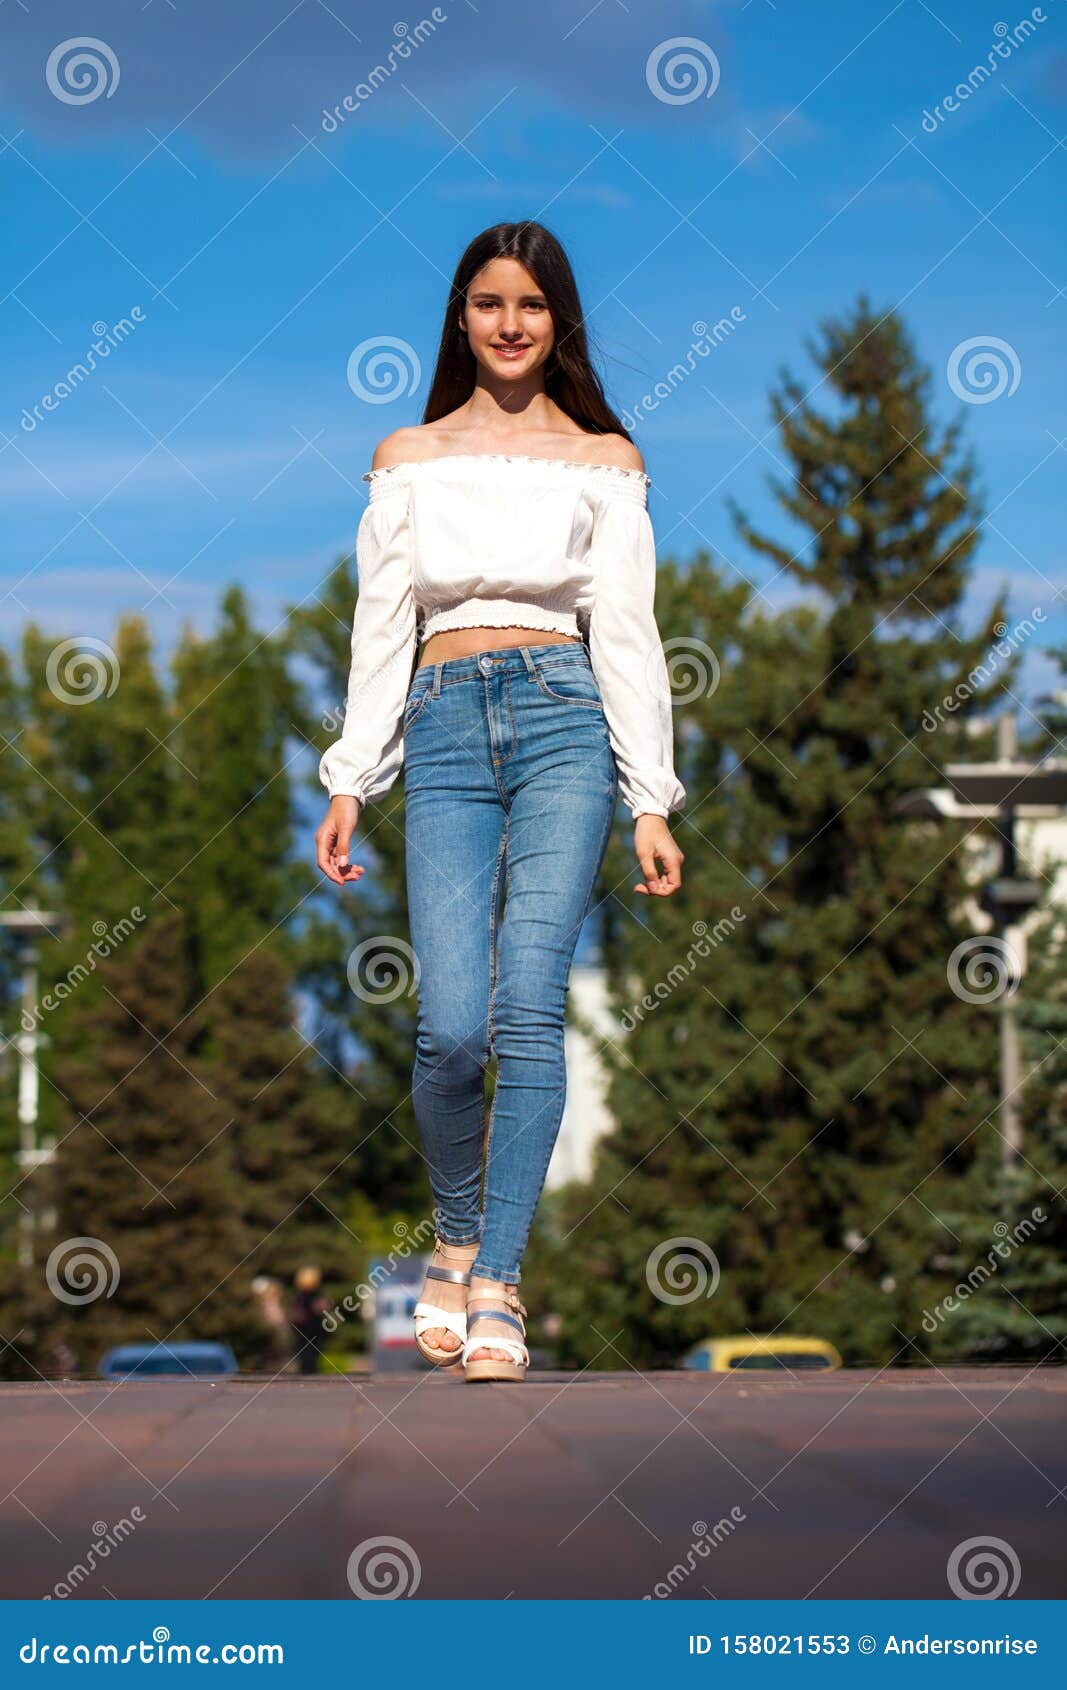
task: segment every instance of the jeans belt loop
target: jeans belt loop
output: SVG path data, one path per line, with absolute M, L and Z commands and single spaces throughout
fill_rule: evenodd
M 434 671 L 431 689 L 431 696 L 435 699 L 440 698 L 442 665 L 440 661 L 434 664 Z
M 536 673 L 536 665 L 528 647 L 524 645 L 519 648 L 521 652 L 526 670 L 529 676 L 534 676 Z

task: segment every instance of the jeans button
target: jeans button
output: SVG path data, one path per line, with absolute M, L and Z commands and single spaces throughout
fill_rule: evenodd
M 488 672 L 492 666 L 492 660 L 488 655 L 483 655 L 479 661 L 483 672 Z

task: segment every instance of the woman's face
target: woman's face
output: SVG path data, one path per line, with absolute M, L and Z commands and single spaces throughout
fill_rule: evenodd
M 515 258 L 497 258 L 479 270 L 467 290 L 466 305 L 460 316 L 460 326 L 466 329 L 472 353 L 480 364 L 498 378 L 513 382 L 526 378 L 547 361 L 554 342 L 554 331 L 547 300 L 527 269 Z

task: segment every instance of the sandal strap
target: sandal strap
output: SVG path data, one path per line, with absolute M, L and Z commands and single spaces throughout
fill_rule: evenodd
M 441 1268 L 431 1264 L 426 1269 L 426 1277 L 434 1280 L 466 1285 L 470 1283 L 470 1272 L 457 1269 Z
M 466 1317 L 463 1313 L 443 1310 L 428 1302 L 420 1300 L 416 1305 L 414 1312 L 415 1333 L 416 1337 L 421 1336 L 425 1331 L 436 1328 L 443 1328 L 449 1330 L 462 1341 L 466 1339 L 467 1333 Z
M 478 1301 L 491 1302 L 497 1304 L 504 1304 L 509 1309 L 525 1316 L 527 1311 L 517 1295 L 511 1294 L 506 1295 L 497 1293 L 473 1293 L 468 1299 L 468 1305 Z
M 492 1336 L 485 1339 L 467 1339 L 461 1352 L 461 1362 L 466 1364 L 474 1352 L 495 1348 L 509 1352 L 516 1364 L 529 1367 L 529 1354 L 525 1344 L 506 1336 Z
M 511 1326 L 525 1336 L 525 1330 L 521 1321 L 515 1316 L 509 1313 L 486 1309 L 467 1314 L 468 1331 L 477 1320 L 491 1319 Z

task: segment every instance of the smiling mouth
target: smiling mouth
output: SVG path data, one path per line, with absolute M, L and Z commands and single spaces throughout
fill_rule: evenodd
M 530 349 L 531 343 L 525 343 L 521 345 L 509 345 L 501 344 L 493 346 L 493 350 L 501 355 L 510 356 L 516 356 Z

